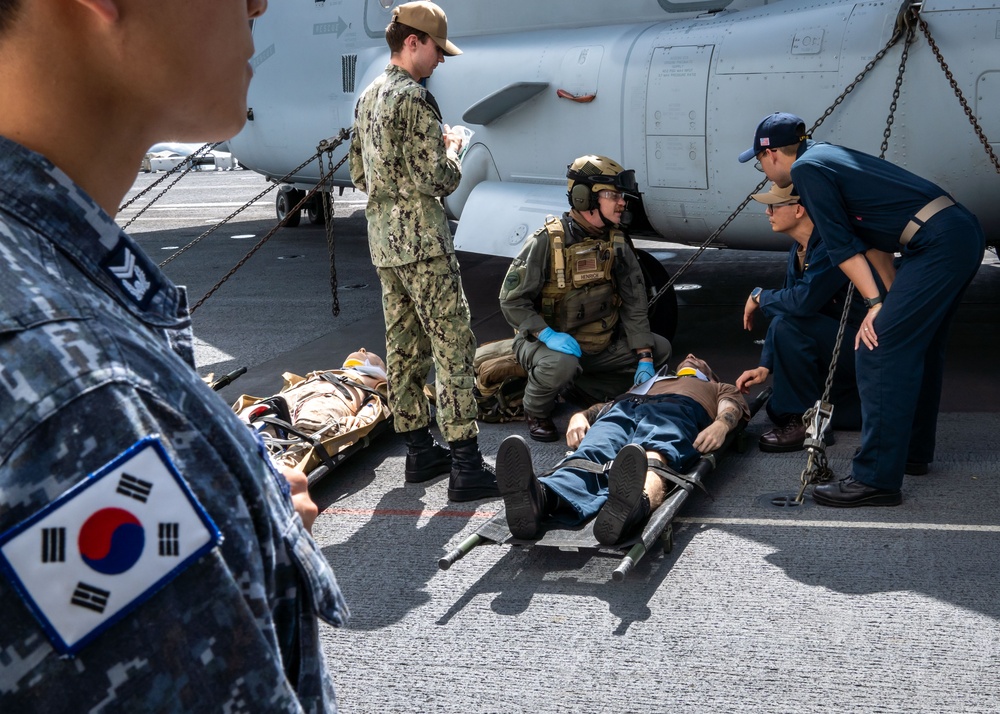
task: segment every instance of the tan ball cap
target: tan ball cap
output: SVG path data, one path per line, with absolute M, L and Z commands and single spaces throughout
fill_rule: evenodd
M 791 184 L 785 188 L 781 188 L 773 184 L 768 192 L 758 193 L 751 196 L 754 200 L 764 204 L 771 205 L 782 203 L 799 202 L 799 197 Z
M 434 3 L 426 0 L 416 0 L 398 6 L 393 10 L 392 20 L 427 33 L 440 48 L 446 56 L 453 56 L 462 54 L 461 50 L 453 43 L 447 40 L 447 18 L 443 10 Z

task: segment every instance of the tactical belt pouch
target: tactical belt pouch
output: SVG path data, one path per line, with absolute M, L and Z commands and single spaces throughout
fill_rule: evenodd
M 588 354 L 598 354 L 604 351 L 610 344 L 615 336 L 619 322 L 619 314 L 615 311 L 609 318 L 590 323 L 574 330 L 572 334 L 580 346 L 583 353 Z

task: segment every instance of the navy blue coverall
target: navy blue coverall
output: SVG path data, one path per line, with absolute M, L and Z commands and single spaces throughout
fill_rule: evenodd
M 853 479 L 880 489 L 899 489 L 906 462 L 929 463 L 933 460 L 947 332 L 964 292 L 981 264 L 986 243 L 977 218 L 958 202 L 932 216 L 904 246 L 899 243 L 906 224 L 927 204 L 947 193 L 940 187 L 887 161 L 847 148 L 808 140 L 804 142 L 791 169 L 791 178 L 836 266 L 871 247 L 888 253 L 901 252 L 897 273 L 874 324 L 879 344 L 873 351 L 862 344 L 856 352 L 856 366 L 863 421 L 860 451 L 852 463 Z
M 783 289 L 762 291 L 758 299 L 761 313 L 771 319 L 759 363 L 771 372 L 773 393 L 766 407 L 769 416 L 776 425 L 781 426 L 801 417 L 823 394 L 847 291 L 848 278 L 832 261 L 819 234 L 814 230 L 807 244 L 802 269 L 797 258 L 798 242 L 790 248 Z M 833 428 L 857 430 L 861 424 L 861 410 L 855 375 L 855 361 L 852 353 L 855 334 L 864 316 L 865 310 L 861 297 L 854 295 L 829 398 L 834 407 Z

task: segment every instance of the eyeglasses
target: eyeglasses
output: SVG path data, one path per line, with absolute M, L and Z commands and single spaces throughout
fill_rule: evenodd
M 617 202 L 620 201 L 624 201 L 625 197 L 623 193 L 608 189 L 597 192 L 599 197 Z
M 773 213 L 774 208 L 799 205 L 799 201 L 787 201 L 773 204 L 768 204 L 766 207 L 765 212 Z
M 764 172 L 764 170 L 761 161 L 761 157 L 771 149 L 762 149 L 757 155 L 757 159 L 753 165 L 756 170 L 760 172 Z

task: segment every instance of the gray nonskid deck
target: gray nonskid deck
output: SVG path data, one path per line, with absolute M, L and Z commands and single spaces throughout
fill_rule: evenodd
M 477 530 L 503 506 L 499 499 L 468 504 L 447 504 L 445 478 L 421 487 L 402 484 L 402 443 L 393 435 L 346 463 L 343 478 L 326 483 L 318 495 L 326 509 L 314 529 L 338 575 L 354 614 L 349 628 L 323 632 L 344 712 L 596 712 L 600 711 L 759 712 L 996 712 L 1000 677 L 1000 609 L 995 596 L 1000 559 L 995 501 L 1000 464 L 989 438 L 1000 426 L 1000 416 L 944 413 L 941 418 L 938 456 L 928 477 L 907 477 L 900 508 L 838 510 L 809 505 L 789 511 L 770 507 L 762 495 L 796 492 L 803 454 L 764 454 L 756 449 L 728 454 L 708 481 L 714 501 L 694 492 L 674 523 L 674 551 L 647 555 L 624 584 L 610 581 L 618 560 L 600 551 L 500 546 L 476 549 L 447 573 L 437 569 L 436 559 Z M 834 471 L 844 476 L 859 435 L 841 432 L 829 452 Z M 525 428 L 516 424 L 482 425 L 483 452 L 492 456 L 502 439 Z M 536 462 L 559 460 L 563 446 L 531 443 Z M 768 426 L 760 414 L 748 429 L 757 435 Z

